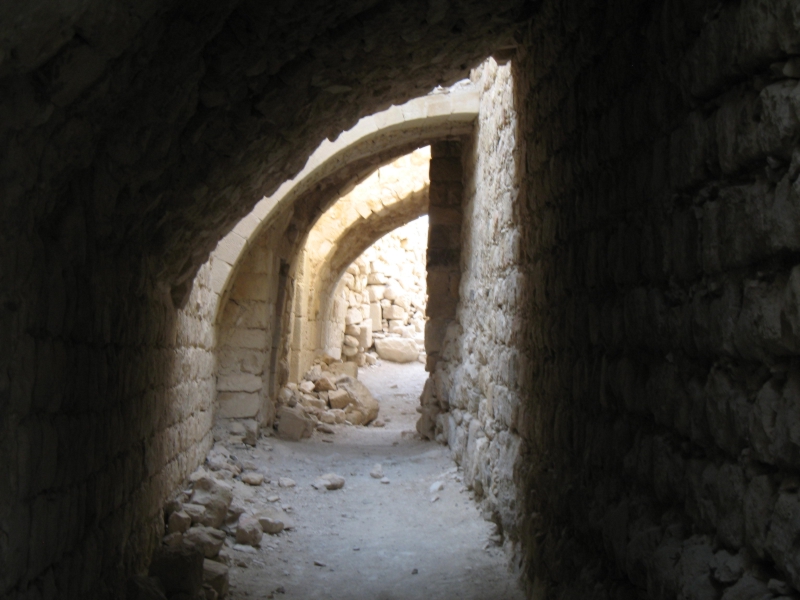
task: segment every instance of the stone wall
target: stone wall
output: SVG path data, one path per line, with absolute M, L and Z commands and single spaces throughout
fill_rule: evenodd
M 519 205 L 529 211 L 520 234 L 529 278 L 524 315 L 527 352 L 515 366 L 526 392 L 515 419 L 523 443 L 519 474 L 520 537 L 534 597 L 573 597 L 732 598 L 785 596 L 800 588 L 800 495 L 800 440 L 797 436 L 800 367 L 797 311 L 800 102 L 796 56 L 800 53 L 800 5 L 790 0 L 743 0 L 728 3 L 632 2 L 614 4 L 545 2 L 524 38 L 514 69 L 519 122 L 521 185 Z
M 427 286 L 429 297 L 428 319 L 425 330 L 425 342 L 427 353 L 426 370 L 433 371 L 440 354 L 448 326 L 455 317 L 460 277 L 461 234 L 463 194 L 463 176 L 461 166 L 461 154 L 462 146 L 459 141 L 438 142 L 432 146 L 431 181 L 427 263 Z
M 450 201 L 449 212 L 457 212 L 459 229 L 448 237 L 460 252 L 459 272 L 454 274 L 458 294 L 451 293 L 450 286 L 442 286 L 444 294 L 456 296 L 458 307 L 453 319 L 447 320 L 439 354 L 422 396 L 423 416 L 418 425 L 419 433 L 449 444 L 455 461 L 463 467 L 465 484 L 473 490 L 486 515 L 493 519 L 509 540 L 518 540 L 518 498 L 514 476 L 519 450 L 519 407 L 530 381 L 525 376 L 523 359 L 528 341 L 524 333 L 527 269 L 523 262 L 522 235 L 524 207 L 520 206 L 518 196 L 517 119 L 510 65 L 499 66 L 492 58 L 472 75 L 482 93 L 479 114 L 472 137 L 455 159 L 463 162 L 463 204 Z
M 350 265 L 337 286 L 333 314 L 336 321 L 341 324 L 341 360 L 354 360 L 360 367 L 368 362 L 374 364 L 378 357 L 404 362 L 425 358 L 424 349 L 424 336 L 426 300 L 426 258 L 428 230 L 428 218 L 420 218 L 385 235 L 371 246 Z M 368 318 L 364 318 L 365 305 L 369 308 Z M 396 337 L 414 342 L 400 341 Z
M 269 233 L 258 238 L 243 258 L 233 285 L 224 304 L 218 321 L 217 366 L 217 418 L 252 418 L 263 424 L 271 423 L 275 415 L 274 399 L 278 383 L 279 373 L 276 367 L 277 361 L 286 357 L 281 355 L 281 324 L 287 285 L 286 274 L 281 272 L 281 266 L 287 264 L 288 258 Z
M 99 280 L 89 276 L 87 261 L 76 273 L 69 268 L 78 237 L 64 247 L 43 240 L 17 280 L 32 288 L 23 294 L 18 286 L 16 298 L 22 300 L 44 284 L 49 289 L 40 306 L 24 300 L 3 316 L 2 334 L 20 336 L 9 344 L 6 372 L 11 383 L 3 393 L 2 448 L 0 501 L 0 595 L 4 598 L 48 598 L 119 597 L 127 575 L 146 568 L 149 556 L 164 528 L 161 507 L 205 455 L 212 443 L 210 431 L 214 398 L 214 362 L 209 270 L 202 270 L 183 310 L 174 310 L 168 292 L 143 280 L 132 285 L 127 271 L 109 266 Z

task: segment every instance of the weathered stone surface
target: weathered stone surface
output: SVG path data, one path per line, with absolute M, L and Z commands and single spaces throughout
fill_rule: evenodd
M 358 371 L 358 366 L 353 362 L 349 362 L 333 363 L 327 366 L 327 371 L 333 375 L 334 381 L 341 375 L 346 375 L 355 379 L 357 379 Z
M 330 393 L 328 398 L 330 406 L 334 409 L 345 409 L 353 400 L 351 396 L 347 390 L 342 388 L 343 389 L 338 389 Z
M 356 424 L 367 424 L 377 418 L 379 410 L 379 405 L 367 387 L 357 380 L 347 376 L 341 376 L 336 381 L 338 388 L 348 393 L 349 401 L 345 406 L 345 410 L 348 417 L 354 414 L 360 415 L 357 423 L 351 418 L 347 419 Z M 337 406 L 333 408 L 341 408 L 341 406 Z
M 203 583 L 211 587 L 218 594 L 221 599 L 227 596 L 229 585 L 229 570 L 227 566 L 222 563 L 205 559 L 203 562 Z
M 181 510 L 172 513 L 168 520 L 168 531 L 171 533 L 182 533 L 189 529 L 192 523 L 192 517 L 185 511 Z
M 381 359 L 402 363 L 415 361 L 419 355 L 419 351 L 417 346 L 413 339 L 405 338 L 386 338 L 375 340 L 375 348 Z
M 236 529 L 236 543 L 254 546 L 259 546 L 261 542 L 263 533 L 260 523 L 255 517 L 247 514 L 242 514 L 239 518 Z
M 263 532 L 272 535 L 277 534 L 284 530 L 285 524 L 281 515 L 277 514 L 277 512 L 265 514 L 262 510 L 262 514 L 258 515 L 258 520 Z
M 301 410 L 284 406 L 278 410 L 278 434 L 283 438 L 296 441 L 306 437 L 310 437 L 313 431 L 313 421 L 305 417 Z
M 248 471 L 241 474 L 241 480 L 245 483 L 249 485 L 255 486 L 259 486 L 263 483 L 264 479 L 264 475 L 260 473 L 252 471 Z
M 182 510 L 186 513 L 191 517 L 192 523 L 202 523 L 205 517 L 206 507 L 198 504 L 191 503 L 187 503 L 183 505 Z
M 315 382 L 315 391 L 319 392 L 322 391 L 328 391 L 335 390 L 336 386 L 334 382 L 333 377 L 327 375 L 323 375 Z
M 334 473 L 328 473 L 317 478 L 312 484 L 313 487 L 318 490 L 337 490 L 343 488 L 345 484 L 345 478 Z
M 225 540 L 225 533 L 218 529 L 199 525 L 191 528 L 183 534 L 183 545 L 197 550 L 207 558 L 212 558 L 218 554 Z
M 233 497 L 233 491 L 231 486 L 225 482 L 220 481 L 209 475 L 204 475 L 193 482 L 193 492 L 191 498 L 193 504 L 204 506 L 205 510 L 200 519 L 201 523 L 210 527 L 217 528 L 223 524 Z

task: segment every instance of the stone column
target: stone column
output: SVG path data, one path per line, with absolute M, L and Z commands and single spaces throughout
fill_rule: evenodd
M 425 329 L 425 344 L 427 356 L 426 371 L 433 372 L 437 363 L 448 325 L 455 319 L 459 286 L 463 187 L 461 158 L 462 146 L 458 140 L 432 144 L 431 149 L 429 198 L 429 226 L 427 260 L 427 280 L 428 302 L 426 310 L 428 319 Z

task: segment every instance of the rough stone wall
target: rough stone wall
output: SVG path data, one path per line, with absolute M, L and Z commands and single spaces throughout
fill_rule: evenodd
M 162 288 L 137 289 L 123 284 L 129 274 L 108 268 L 100 280 L 90 277 L 87 263 L 76 273 L 69 268 L 79 237 L 65 243 L 41 237 L 37 252 L 30 254 L 21 271 L 1 271 L 25 282 L 27 295 L 16 289 L 13 301 L 7 299 L 0 332 L 8 338 L 3 360 L 2 411 L 0 510 L 0 595 L 4 598 L 41 598 L 120 597 L 126 574 L 145 568 L 149 554 L 163 530 L 162 505 L 209 450 L 214 387 L 213 329 L 209 312 L 209 270 L 201 271 L 184 309 L 175 311 L 168 293 Z M 38 305 L 27 301 L 41 285 L 48 290 Z M 15 254 L 0 253 L 6 260 Z
M 527 273 L 523 261 L 522 234 L 524 208 L 518 200 L 517 123 L 510 65 L 499 66 L 492 58 L 472 75 L 482 91 L 480 109 L 473 136 L 463 147 L 464 186 L 460 238 L 460 280 L 458 290 L 458 308 L 454 319 L 447 325 L 440 354 L 422 397 L 424 415 L 418 427 L 421 432 L 449 444 L 454 458 L 464 469 L 465 484 L 474 491 L 486 514 L 495 521 L 510 540 L 517 540 L 518 507 L 517 491 L 513 477 L 520 444 L 517 430 L 520 404 L 525 385 L 530 385 L 522 368 L 522 360 L 527 340 L 523 334 L 526 315 L 524 289 Z
M 461 230 L 463 197 L 461 155 L 462 146 L 458 140 L 433 144 L 431 148 L 429 225 L 427 262 L 428 316 L 425 332 L 425 345 L 428 352 L 426 370 L 433 371 L 439 356 L 447 328 L 455 316 L 460 275 Z
M 531 212 L 522 236 L 531 281 L 525 307 L 530 360 L 520 362 L 517 373 L 530 377 L 515 426 L 524 440 L 520 476 L 524 563 L 535 598 L 568 597 L 739 598 L 788 596 L 800 587 L 800 495 L 798 316 L 798 208 L 800 204 L 800 91 L 796 59 L 800 51 L 800 4 L 791 0 L 745 0 L 724 3 L 638 2 L 545 2 L 526 35 L 514 69 L 522 148 L 521 204 Z
M 362 367 L 368 361 L 374 362 L 377 356 L 373 347 L 373 339 L 384 339 L 387 335 L 418 339 L 424 361 L 424 336 L 426 297 L 427 218 L 420 218 L 397 229 L 381 238 L 361 254 L 347 269 L 337 286 L 333 312 L 334 318 L 340 325 L 342 360 L 352 360 Z M 364 319 L 362 306 L 366 303 L 369 307 L 369 317 Z M 368 359 L 365 353 L 372 351 Z

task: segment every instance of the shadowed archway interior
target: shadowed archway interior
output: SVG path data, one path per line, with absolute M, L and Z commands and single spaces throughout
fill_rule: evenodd
M 294 246 L 337 194 L 378 166 L 425 143 L 438 142 L 442 153 L 431 163 L 431 203 L 437 202 L 441 257 L 454 271 L 427 285 L 452 298 L 453 315 L 443 322 L 441 351 L 423 397 L 430 435 L 449 444 L 488 515 L 501 526 L 530 597 L 674 598 L 792 597 L 800 587 L 798 476 L 800 472 L 800 328 L 798 250 L 800 246 L 800 5 L 794 0 L 683 1 L 679 0 L 514 0 L 257 2 L 253 0 L 45 2 L 0 7 L 0 532 L 0 596 L 11 598 L 119 598 L 131 575 L 145 572 L 164 531 L 163 506 L 210 449 L 217 394 L 218 307 L 245 243 L 233 247 L 231 261 L 215 268 L 213 251 L 258 205 L 303 171 L 314 150 L 367 118 L 444 87 L 470 76 L 479 90 L 478 109 L 449 147 L 454 131 L 414 135 L 360 152 L 253 227 Z M 289 313 L 277 311 L 268 319 L 274 332 Z M 276 274 L 290 277 L 290 269 L 274 256 Z

